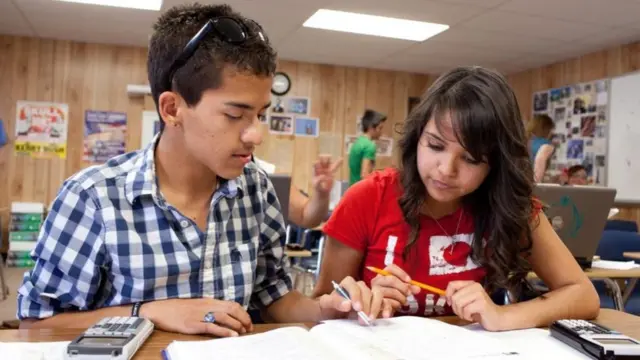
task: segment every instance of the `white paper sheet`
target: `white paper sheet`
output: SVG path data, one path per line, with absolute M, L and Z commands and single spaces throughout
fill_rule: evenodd
M 216 359 L 261 360 L 295 360 L 306 359 L 310 360 L 341 359 L 329 351 L 321 348 L 317 342 L 313 342 L 306 329 L 299 327 L 287 327 L 258 334 L 240 337 L 198 341 L 175 341 L 169 345 L 168 350 L 169 360 Z
M 65 340 L 65 342 L 11 342 L 0 342 L 0 358 L 4 359 L 19 360 L 64 360 L 64 353 L 69 342 Z
M 549 360 L 553 359 L 572 360 L 590 360 L 592 359 L 551 336 L 548 330 L 540 329 L 529 329 L 499 332 L 490 332 L 485 330 L 478 324 L 473 324 L 466 327 L 466 328 L 475 332 L 509 344 L 526 359 L 544 359 Z
M 406 316 L 389 319 L 377 320 L 374 326 L 366 327 L 358 325 L 355 321 L 345 320 L 334 320 L 313 328 L 310 332 L 328 342 L 332 339 L 348 339 L 348 343 L 358 343 L 361 350 L 367 343 L 370 353 L 385 353 L 389 355 L 383 359 L 404 359 L 419 360 L 442 359 L 501 359 L 522 360 L 508 344 L 468 330 L 462 327 L 451 325 L 437 320 Z M 355 356 L 360 353 L 349 351 L 349 355 Z M 372 357 L 361 357 L 357 359 L 375 359 Z M 341 346 L 345 349 L 346 345 Z
M 634 260 L 628 261 L 620 261 L 600 260 L 592 261 L 592 268 L 606 269 L 623 270 L 628 270 L 638 268 L 640 268 L 640 264 L 636 264 Z

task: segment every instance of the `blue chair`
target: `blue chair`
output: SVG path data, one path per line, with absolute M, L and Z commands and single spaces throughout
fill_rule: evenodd
M 624 257 L 623 252 L 640 252 L 640 234 L 631 231 L 621 230 L 605 230 L 595 253 L 603 260 L 618 261 L 630 261 L 630 259 Z M 640 286 L 636 286 L 630 296 L 625 306 L 625 311 L 636 315 L 640 315 Z M 602 308 L 614 308 L 613 301 L 609 295 L 603 283 L 599 281 L 594 281 L 594 285 L 600 296 Z
M 606 222 L 604 230 L 606 231 L 611 230 L 627 231 L 628 232 L 638 233 L 638 226 L 636 222 L 627 220 L 617 219 L 611 219 Z

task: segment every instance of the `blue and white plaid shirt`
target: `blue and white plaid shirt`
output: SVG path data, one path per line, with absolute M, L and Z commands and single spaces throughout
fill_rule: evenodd
M 32 254 L 36 264 L 33 269 L 25 273 L 17 298 L 19 319 L 32 318 L 42 319 L 65 311 L 88 310 L 152 300 L 206 297 L 237 302 L 247 308 L 250 304 L 259 307 L 267 306 L 290 291 L 293 285 L 284 263 L 284 222 L 274 188 L 267 176 L 252 162 L 245 167 L 242 176 L 220 184 L 212 199 L 207 228 L 199 231 L 195 223 L 165 201 L 157 186 L 154 163 L 154 146 L 158 138 L 146 149 L 118 156 L 101 165 L 87 168 L 64 182 L 43 225 L 36 247 Z

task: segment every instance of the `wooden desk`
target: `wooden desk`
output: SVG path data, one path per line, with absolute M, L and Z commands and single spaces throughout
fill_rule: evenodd
M 0 342 L 40 342 L 63 341 L 71 341 L 83 331 L 83 329 L 67 329 L 63 330 L 0 330 Z M 168 344 L 175 340 L 187 341 L 190 340 L 208 340 L 212 337 L 200 336 L 182 335 L 160 331 L 155 331 L 133 358 L 135 360 L 157 360 L 162 359 L 161 352 Z M 600 324 L 612 328 L 634 338 L 640 338 L 640 317 L 609 309 L 601 309 L 599 317 L 595 320 Z M 309 328 L 314 324 L 256 324 L 254 333 L 259 333 L 287 326 L 298 326 Z M 436 319 L 455 325 L 465 325 L 469 323 L 455 317 L 444 317 Z M 202 357 L 206 358 L 207 354 Z
M 311 257 L 313 253 L 309 250 L 304 249 L 306 250 L 285 250 L 285 255 L 289 257 L 302 258 Z
M 640 252 L 625 252 L 624 251 L 623 256 L 628 258 L 631 259 L 636 260 L 640 260 Z
M 626 302 L 630 296 L 640 277 L 640 268 L 625 270 L 591 268 L 584 270 L 585 274 L 592 280 L 600 280 L 604 282 L 607 287 L 611 290 L 614 304 L 616 310 L 624 311 L 624 307 Z M 616 280 L 630 280 L 622 292 L 620 285 Z M 531 271 L 528 275 L 528 279 L 537 279 L 538 275 Z

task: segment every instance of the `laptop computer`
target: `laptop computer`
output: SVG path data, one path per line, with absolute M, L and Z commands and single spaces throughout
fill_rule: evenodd
M 590 268 L 605 226 L 609 212 L 614 203 L 617 190 L 613 188 L 590 186 L 563 186 L 551 184 L 535 184 L 534 195 L 545 204 L 545 212 L 552 226 L 561 239 L 572 253 L 582 268 Z
M 268 176 L 273 185 L 281 207 L 281 212 L 282 212 L 285 223 L 288 224 L 289 220 L 288 216 L 289 210 L 290 190 L 291 184 L 291 176 L 283 174 L 272 174 Z

